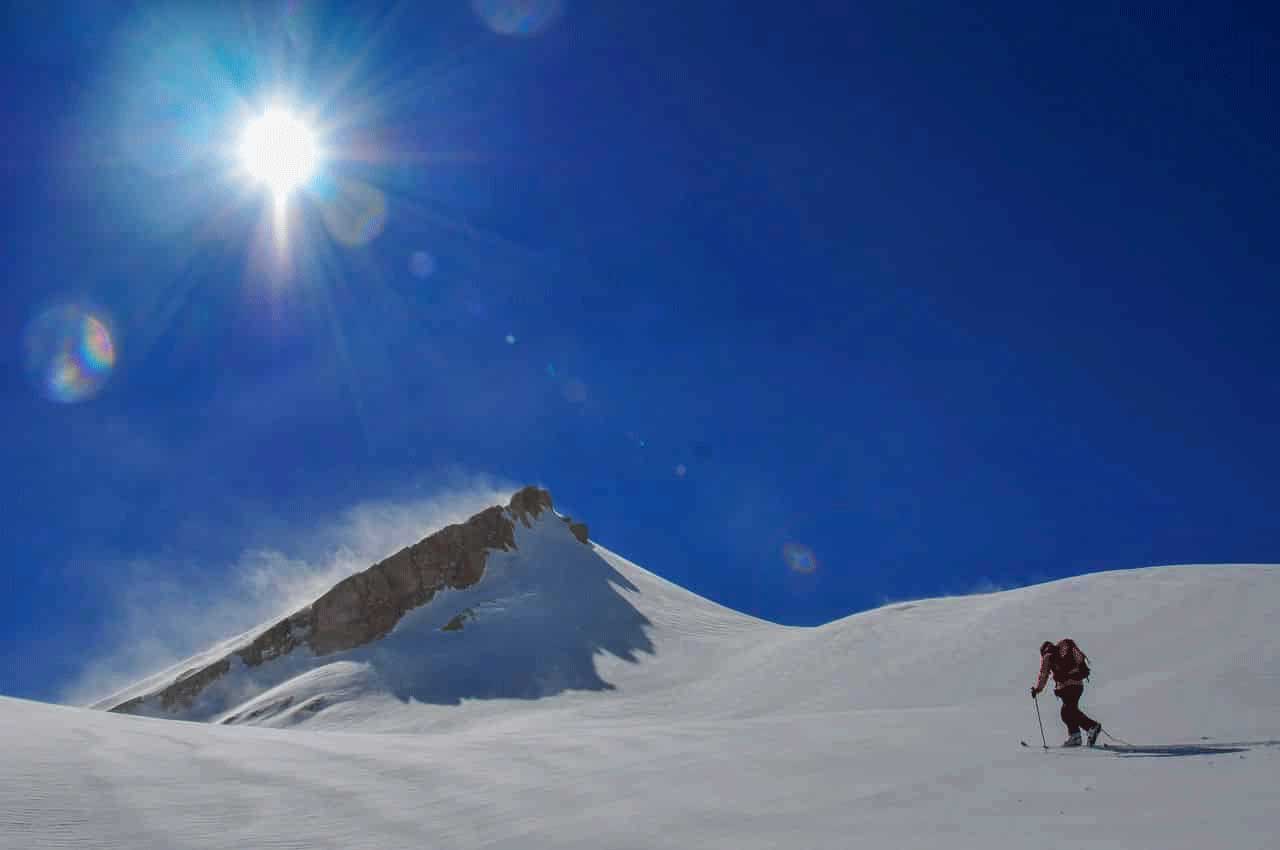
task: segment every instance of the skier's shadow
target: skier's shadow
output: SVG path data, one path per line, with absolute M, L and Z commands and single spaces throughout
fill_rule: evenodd
M 1255 747 L 1271 747 L 1280 746 L 1280 740 L 1264 740 L 1263 741 L 1225 742 L 1217 745 L 1199 744 L 1175 745 L 1148 745 L 1136 746 L 1109 744 L 1104 748 L 1122 758 L 1166 758 L 1222 755 L 1246 752 Z

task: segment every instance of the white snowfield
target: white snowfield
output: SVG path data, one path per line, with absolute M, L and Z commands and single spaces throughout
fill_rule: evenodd
M 375 645 L 328 658 L 291 657 L 255 670 L 236 669 L 202 724 L 0 699 L 0 848 L 405 850 L 428 848 L 733 848 L 1146 848 L 1280 848 L 1280 641 L 1276 638 L 1280 569 L 1265 566 L 1179 567 L 1096 574 L 1008 592 L 891 605 L 815 628 L 782 627 L 750 618 L 701 599 L 601 548 L 581 545 L 549 511 L 530 529 L 517 527 L 517 552 L 495 553 L 477 586 L 437 596 Z M 1082 705 L 1116 735 L 1143 746 L 1134 751 L 1042 750 L 1031 695 L 1039 643 L 1070 635 L 1093 657 L 1094 675 Z M 1039 699 L 1051 747 L 1066 737 L 1050 691 Z M 463 613 L 461 631 L 440 629 Z

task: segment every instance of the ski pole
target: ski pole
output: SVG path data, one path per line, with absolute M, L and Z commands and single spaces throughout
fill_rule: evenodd
M 1035 706 L 1037 719 L 1042 738 L 1042 745 L 1047 752 L 1047 742 L 1045 738 L 1041 716 L 1039 708 L 1037 695 L 1033 694 L 1033 702 Z

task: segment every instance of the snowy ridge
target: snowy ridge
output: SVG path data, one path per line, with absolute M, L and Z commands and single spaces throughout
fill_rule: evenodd
M 472 585 L 437 589 L 424 604 L 408 609 L 387 635 L 345 650 L 318 652 L 304 640 L 314 627 L 313 606 L 277 623 L 265 625 L 94 705 L 138 715 L 242 725 L 292 726 L 306 724 L 329 728 L 361 718 L 366 730 L 420 726 L 432 706 L 455 706 L 465 700 L 530 700 L 575 690 L 598 691 L 681 675 L 681 664 L 652 665 L 651 614 L 662 620 L 663 632 L 679 640 L 680 654 L 688 660 L 754 642 L 759 635 L 784 629 L 704 600 L 584 540 L 586 528 L 550 511 L 550 494 L 529 488 L 516 494 L 506 517 L 508 541 L 483 553 L 483 570 Z M 624 662 L 611 682 L 601 677 L 596 667 L 610 657 Z M 197 680 L 188 700 L 173 702 L 168 696 Z M 519 516 L 515 509 L 520 503 L 544 505 L 547 509 Z M 259 662 L 249 648 L 266 645 Z M 474 516 L 469 524 L 499 508 Z M 284 633 L 287 640 L 267 640 Z

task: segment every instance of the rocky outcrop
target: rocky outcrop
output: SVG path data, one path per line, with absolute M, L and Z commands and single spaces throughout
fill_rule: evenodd
M 288 709 L 293 703 L 293 697 L 289 696 L 281 700 L 250 711 L 242 715 L 238 714 L 227 717 L 220 721 L 220 725 L 230 725 L 239 722 L 247 722 L 282 713 Z
M 562 521 L 568 525 L 571 532 L 579 542 L 589 545 L 589 539 L 588 528 L 586 524 L 581 522 L 575 522 L 571 516 L 566 515 L 561 517 Z
M 311 608 L 308 607 L 281 621 L 257 637 L 246 647 L 237 653 L 246 666 L 255 667 L 273 658 L 286 655 L 304 641 L 311 628 Z
M 441 629 L 441 631 L 451 632 L 452 631 L 461 631 L 464 627 L 466 621 L 475 618 L 474 613 L 470 608 L 452 617 Z
M 170 711 L 176 706 L 189 707 L 200 692 L 230 670 L 230 658 L 224 658 L 205 667 L 192 669 L 181 674 L 175 683 L 159 694 L 162 707 Z
M 109 710 L 114 712 L 132 714 L 141 708 L 145 700 L 144 697 L 135 697 Z
M 508 508 L 514 516 L 520 520 L 525 527 L 531 527 L 531 519 L 535 519 L 545 510 L 551 510 L 553 506 L 550 493 L 546 490 L 533 486 L 528 486 L 515 493 L 509 503 Z
M 358 647 L 387 635 L 406 613 L 430 601 L 439 590 L 468 588 L 482 578 L 489 551 L 515 549 L 515 520 L 529 528 L 542 512 L 553 508 L 550 492 L 531 486 L 515 492 L 506 508 L 492 506 L 463 523 L 448 526 L 357 574 L 344 579 L 309 606 L 290 615 L 218 661 L 189 671 L 160 692 L 129 700 L 109 710 L 130 714 L 141 710 L 146 700 L 155 697 L 167 711 L 189 708 L 203 690 L 230 670 L 233 655 L 249 667 L 256 667 L 306 644 L 317 657 Z M 574 536 L 587 544 L 587 527 L 565 518 Z M 461 615 L 446 627 L 462 628 Z
M 346 578 L 314 603 L 309 644 L 318 656 L 363 645 L 388 633 L 407 612 L 430 601 L 438 590 L 447 588 L 462 589 L 475 584 L 483 574 L 488 552 L 492 550 L 509 550 L 515 547 L 513 521 L 503 509 L 492 506 L 463 524 L 450 526 L 359 574 Z M 512 513 L 523 516 L 514 506 L 525 490 L 512 499 Z

